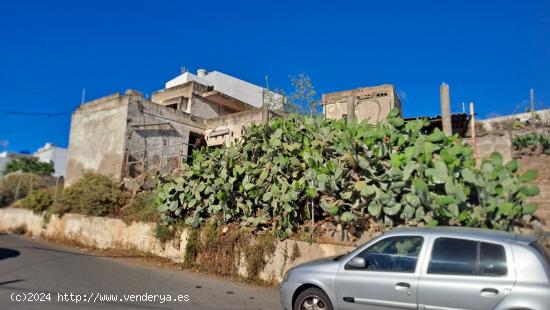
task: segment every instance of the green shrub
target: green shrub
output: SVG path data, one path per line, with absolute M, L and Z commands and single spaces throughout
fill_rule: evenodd
M 163 244 L 173 239 L 176 235 L 177 229 L 161 223 L 157 223 L 155 227 L 155 237 Z
M 48 187 L 53 183 L 50 177 L 41 176 L 30 173 L 11 173 L 11 174 L 0 177 L 0 207 L 5 207 L 9 206 L 17 200 L 26 197 L 32 188 L 34 190 Z
M 193 152 L 193 164 L 183 164 L 179 174 L 161 176 L 157 189 L 159 193 L 156 201 L 163 220 L 169 224 L 182 220 L 196 228 L 209 218 L 216 217 L 225 222 L 235 222 L 258 231 L 273 229 L 279 238 L 287 237 L 312 217 L 311 204 L 314 204 L 315 220 L 327 220 L 352 226 L 356 219 L 368 217 L 377 223 L 390 227 L 401 225 L 447 225 L 481 227 L 509 230 L 515 225 L 528 225 L 538 205 L 526 202 L 526 198 L 538 194 L 538 187 L 527 184 L 537 176 L 533 171 L 518 176 L 518 162 L 503 163 L 501 154 L 494 153 L 477 168 L 471 146 L 463 144 L 457 135 L 446 137 L 439 129 L 426 133 L 424 129 L 429 123 L 424 120 L 403 121 L 398 110 L 392 110 L 386 119 L 373 126 L 365 121 L 360 123 L 314 117 L 294 116 L 269 120 L 267 124 L 248 126 L 240 142 L 227 147 Z
M 155 199 L 157 195 L 156 191 L 142 191 L 137 194 L 129 203 L 122 208 L 120 213 L 120 217 L 128 223 L 133 221 L 150 222 L 158 222 L 160 219 L 160 215 L 155 204 Z
M 23 157 L 19 158 L 15 158 L 8 162 L 2 172 L 5 175 L 13 172 L 20 171 L 27 173 L 31 173 L 39 175 L 50 175 L 54 173 L 54 166 L 50 163 L 46 163 L 38 161 L 38 159 L 31 157 Z
M 54 207 L 54 213 L 64 214 L 69 212 L 95 216 L 113 216 L 117 214 L 120 208 L 124 205 L 126 197 L 119 187 L 119 185 L 110 178 L 106 176 L 90 172 L 86 172 L 80 179 L 70 186 L 64 189 Z
M 21 206 L 25 208 L 33 211 L 39 213 L 47 210 L 53 205 L 54 201 L 54 189 L 39 189 L 35 190 L 20 202 Z

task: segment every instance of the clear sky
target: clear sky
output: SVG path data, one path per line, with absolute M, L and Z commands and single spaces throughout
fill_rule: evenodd
M 178 75 L 182 66 L 194 72 L 198 68 L 221 71 L 262 86 L 268 74 L 271 88 L 290 89 L 288 76 L 303 73 L 309 75 L 318 94 L 385 83 L 394 84 L 402 98 L 405 116 L 434 115 L 439 113 L 439 85 L 443 82 L 450 84 L 453 112 L 461 112 L 461 102 L 475 101 L 479 117 L 508 114 L 525 110 L 530 88 L 535 88 L 537 107 L 550 107 L 550 0 L 500 1 L 289 1 L 285 0 L 269 1 L 75 1 L 0 1 L 0 140 L 9 141 L 7 148 L 12 151 L 35 150 L 47 141 L 67 147 L 71 115 L 14 115 L 5 112 L 28 112 L 70 113 L 80 104 L 82 88 L 86 88 L 88 100 L 131 88 L 148 94 L 163 87 L 164 82 Z

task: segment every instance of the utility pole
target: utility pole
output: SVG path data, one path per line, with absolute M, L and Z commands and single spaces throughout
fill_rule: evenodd
M 474 159 L 477 160 L 478 156 L 477 155 L 477 144 L 476 137 L 475 118 L 474 103 L 470 101 L 470 127 L 471 135 L 473 150 Z
M 441 114 L 443 131 L 446 136 L 452 136 L 452 124 L 451 117 L 450 100 L 450 96 L 449 87 L 446 83 L 442 83 L 440 87 Z

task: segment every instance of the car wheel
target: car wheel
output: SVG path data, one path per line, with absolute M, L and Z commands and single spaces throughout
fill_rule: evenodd
M 331 304 L 330 300 L 323 291 L 317 288 L 310 288 L 300 293 L 295 302 L 294 306 L 294 310 L 333 310 L 332 304 Z

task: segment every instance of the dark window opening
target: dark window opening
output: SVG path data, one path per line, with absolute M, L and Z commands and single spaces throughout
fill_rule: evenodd
M 169 104 L 165 106 L 171 108 L 173 108 L 171 109 L 177 110 L 177 108 L 178 104 L 176 103 L 172 104 Z
M 192 163 L 193 156 L 193 150 L 198 150 L 205 146 L 206 146 L 206 141 L 203 135 L 194 132 L 190 132 L 189 135 L 188 148 L 186 161 L 188 164 Z

